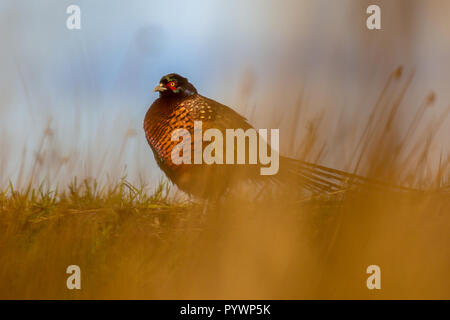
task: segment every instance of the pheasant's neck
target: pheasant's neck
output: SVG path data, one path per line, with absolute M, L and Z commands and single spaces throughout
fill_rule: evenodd
M 180 92 L 180 94 L 163 97 L 160 98 L 162 105 L 165 105 L 167 111 L 168 110 L 172 110 L 172 109 L 177 107 L 179 103 L 180 103 L 187 98 L 193 95 L 194 94 L 188 93 L 190 94 L 185 93 L 181 94 Z
M 172 103 L 180 101 L 188 97 L 195 95 L 196 93 L 195 88 L 194 91 L 189 89 L 184 89 L 184 90 L 177 93 L 167 92 L 165 92 L 160 95 L 160 99 L 167 102 Z
M 172 95 L 174 96 L 162 96 L 156 101 L 149 110 L 148 115 L 154 121 L 159 121 L 156 119 L 164 119 L 172 113 L 183 100 L 191 95 L 186 96 L 176 95 L 178 96 Z

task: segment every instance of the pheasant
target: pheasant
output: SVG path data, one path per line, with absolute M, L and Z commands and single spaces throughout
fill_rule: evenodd
M 178 188 L 191 195 L 205 199 L 217 198 L 226 193 L 240 183 L 254 183 L 259 185 L 268 183 L 277 185 L 300 186 L 309 193 L 330 193 L 342 190 L 350 183 L 354 185 L 362 184 L 369 181 L 369 179 L 342 171 L 303 161 L 280 156 L 278 173 L 272 176 L 262 176 L 259 170 L 260 164 L 231 165 L 227 164 L 204 164 L 184 163 L 176 164 L 172 161 L 171 154 L 178 141 L 172 141 L 172 133 L 177 129 L 186 129 L 193 137 L 194 121 L 201 121 L 203 130 L 212 129 L 217 129 L 224 134 L 226 129 L 241 129 L 245 130 L 253 128 L 245 118 L 229 107 L 199 94 L 196 89 L 187 79 L 175 73 L 171 73 L 162 77 L 159 84 L 153 90 L 159 93 L 159 98 L 153 102 L 146 114 L 143 125 L 146 137 L 159 167 Z M 188 147 L 193 151 L 195 142 L 191 139 Z

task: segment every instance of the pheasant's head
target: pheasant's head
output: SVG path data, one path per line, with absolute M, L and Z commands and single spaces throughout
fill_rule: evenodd
M 181 76 L 175 73 L 171 73 L 162 77 L 160 81 L 159 85 L 154 88 L 154 92 L 159 92 L 161 97 L 184 97 L 192 95 L 197 93 L 197 91 L 193 85 L 189 83 L 188 79 Z

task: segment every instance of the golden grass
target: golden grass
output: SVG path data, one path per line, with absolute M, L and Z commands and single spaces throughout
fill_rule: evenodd
M 135 187 L 124 178 L 114 182 L 98 182 L 94 179 L 75 180 L 68 186 L 55 191 L 46 184 L 36 185 L 34 177 L 43 164 L 37 158 L 29 179 L 16 190 L 12 183 L 4 186 L 0 194 L 0 298 L 43 299 L 165 299 L 191 298 L 196 299 L 335 299 L 450 298 L 450 236 L 449 158 L 444 153 L 437 165 L 433 167 L 426 155 L 445 118 L 445 114 L 424 126 L 419 138 L 411 142 L 424 114 L 435 101 L 434 93 L 427 97 L 403 132 L 399 130 L 402 101 L 412 77 L 403 80 L 402 70 L 398 69 L 389 78 L 364 127 L 363 134 L 353 138 L 356 145 L 346 169 L 390 182 L 426 190 L 418 193 L 366 188 L 328 197 L 318 196 L 304 202 L 287 195 L 283 198 L 262 200 L 258 203 L 230 197 L 208 207 L 205 218 L 201 216 L 202 206 L 194 202 L 182 202 L 171 195 L 167 183 L 162 182 L 153 190 L 144 185 Z M 302 137 L 301 146 L 295 153 L 304 158 L 320 161 L 325 150 L 318 139 L 320 127 L 321 118 L 312 121 L 308 134 Z M 82 277 L 81 290 L 67 290 L 65 269 L 72 264 L 80 265 Z M 366 286 L 366 267 L 373 264 L 381 266 L 381 290 L 368 290 Z M 300 101 L 296 108 L 303 109 Z M 43 137 L 51 136 L 47 130 Z

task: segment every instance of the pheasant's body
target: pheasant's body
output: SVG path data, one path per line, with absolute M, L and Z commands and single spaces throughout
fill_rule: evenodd
M 177 129 L 186 129 L 190 134 L 190 146 L 192 158 L 194 154 L 194 121 L 201 121 L 203 131 L 212 128 L 219 129 L 224 135 L 226 129 L 236 129 L 240 128 L 246 130 L 251 127 L 245 118 L 226 106 L 195 93 L 195 94 L 180 99 L 176 98 L 159 98 L 152 105 L 145 116 L 144 125 L 147 140 L 150 145 L 159 166 L 169 178 L 173 182 L 182 190 L 191 194 L 205 198 L 218 196 L 228 188 L 233 177 L 238 171 L 244 172 L 248 175 L 256 175 L 257 167 L 243 166 L 235 167 L 226 165 L 208 164 L 194 164 L 193 158 L 190 164 L 174 164 L 171 157 L 172 150 L 180 141 L 172 141 L 172 132 Z
M 277 174 L 272 176 L 260 176 L 260 165 L 256 164 L 237 165 L 225 164 L 194 164 L 194 160 L 189 164 L 176 164 L 172 162 L 172 152 L 174 148 L 182 140 L 172 141 L 172 133 L 177 129 L 186 129 L 190 136 L 190 140 L 183 139 L 183 143 L 188 143 L 191 150 L 191 161 L 194 156 L 194 121 L 201 121 L 203 132 L 208 129 L 217 129 L 225 136 L 225 129 L 241 129 L 246 130 L 252 127 L 246 119 L 230 108 L 213 100 L 198 94 L 194 86 L 184 78 L 176 74 L 170 74 L 161 78 L 160 85 L 154 89 L 160 92 L 160 97 L 152 104 L 145 117 L 144 128 L 147 140 L 151 147 L 158 165 L 172 182 L 185 192 L 203 198 L 217 198 L 238 184 L 250 182 L 256 184 L 284 185 L 290 187 L 300 187 L 313 193 L 327 193 L 342 190 L 350 185 L 360 185 L 368 182 L 373 185 L 386 186 L 385 184 L 356 175 L 299 160 L 283 157 L 279 158 L 279 170 Z M 248 156 L 248 145 L 246 152 Z

